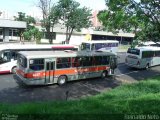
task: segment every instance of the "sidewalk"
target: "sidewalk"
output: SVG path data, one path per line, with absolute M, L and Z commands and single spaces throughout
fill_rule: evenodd
M 118 52 L 127 52 L 128 48 L 131 46 L 129 45 L 120 45 L 118 48 Z
M 127 52 L 127 49 L 118 49 L 118 52 Z

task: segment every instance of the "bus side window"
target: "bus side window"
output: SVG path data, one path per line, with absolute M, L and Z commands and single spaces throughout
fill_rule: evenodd
M 17 60 L 17 52 L 16 51 L 12 51 L 11 59 Z
M 102 63 L 101 64 L 102 58 L 102 56 L 97 56 L 93 57 L 95 58 L 95 65 L 101 65 Z
M 91 50 L 95 50 L 95 44 L 92 44 L 91 46 Z
M 142 54 L 142 58 L 149 58 L 154 56 L 154 51 L 143 51 Z
M 92 65 L 96 65 L 96 62 L 95 57 L 92 57 Z
M 155 55 L 156 57 L 160 57 L 160 51 L 155 51 Z
M 30 62 L 29 67 L 30 69 L 35 71 L 44 70 L 44 59 L 31 59 Z
M 79 58 L 78 57 L 74 57 L 73 59 L 72 57 L 72 67 L 79 67 L 80 66 L 79 62 Z
M 10 51 L 4 51 L 3 55 L 3 59 L 6 61 L 10 61 L 11 56 Z
M 103 56 L 102 58 L 102 62 L 101 60 L 102 65 L 109 65 L 109 58 L 110 60 L 109 56 Z
M 83 57 L 82 60 L 82 66 L 91 66 L 92 64 L 92 62 L 91 57 Z
M 72 58 L 57 58 L 57 62 L 56 66 L 57 64 L 57 69 L 66 68 L 72 67 L 71 66 L 71 60 L 70 59 Z

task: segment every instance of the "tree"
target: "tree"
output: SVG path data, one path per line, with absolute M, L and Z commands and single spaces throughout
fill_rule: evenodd
M 18 12 L 18 17 L 14 16 L 14 20 L 19 21 L 26 21 L 25 18 L 25 13 L 21 12 Z M 24 31 L 24 29 L 19 29 L 18 35 L 20 36 L 20 41 L 22 41 L 22 35 Z
M 132 31 L 135 33 L 137 38 L 142 40 L 147 38 L 149 41 L 149 39 L 152 40 L 157 41 L 157 38 L 159 38 L 160 28 L 160 8 L 160 1 L 158 0 L 140 0 L 140 2 L 135 2 L 138 0 L 106 0 L 106 5 L 108 6 L 108 10 L 104 10 L 99 12 L 98 17 L 99 19 L 103 24 L 106 28 L 108 30 L 116 31 L 117 30 L 121 30 L 129 32 Z M 154 29 L 154 33 L 153 31 Z
M 73 0 L 59 0 L 58 4 L 56 5 L 57 11 L 56 9 L 58 16 L 59 14 L 59 20 L 63 22 L 61 23 L 64 24 L 66 28 L 66 43 L 69 43 L 71 36 L 74 30 L 80 31 L 81 28 L 88 28 L 91 24 L 90 20 L 91 14 L 91 10 L 90 10 L 87 8 L 86 7 L 80 8 L 80 4 L 77 2 Z
M 43 19 L 41 22 L 42 22 L 42 26 L 45 27 L 47 34 L 47 35 L 49 38 L 50 45 L 52 42 L 52 36 L 50 28 L 52 27 L 53 29 L 53 27 L 57 22 L 57 16 L 55 19 L 54 14 L 56 14 L 54 10 L 55 10 L 53 4 L 52 5 L 52 0 L 38 0 L 39 2 L 38 1 L 38 6 L 41 10 L 42 11 Z M 51 13 L 52 11 L 52 15 Z
M 22 38 L 21 34 L 22 36 L 22 32 L 23 33 L 25 41 L 26 40 L 31 40 L 32 38 L 33 37 L 36 41 L 40 39 L 41 35 L 40 31 L 36 28 L 35 27 L 34 25 L 36 22 L 34 18 L 30 16 L 26 16 L 25 13 L 19 12 L 18 13 L 18 17 L 13 17 L 16 19 L 14 20 L 21 21 L 25 21 L 27 24 L 27 29 L 25 30 L 21 30 L 21 28 L 19 33 L 20 35 L 20 42 Z

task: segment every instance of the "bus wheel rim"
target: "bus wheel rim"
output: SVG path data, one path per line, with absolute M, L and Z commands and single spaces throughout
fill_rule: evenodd
M 16 73 L 16 68 L 15 66 L 12 70 L 12 73 Z
M 59 84 L 64 84 L 66 80 L 65 78 L 61 78 L 59 82 L 61 83 Z
M 102 74 L 103 79 L 105 76 L 106 78 L 106 73 L 104 71 Z

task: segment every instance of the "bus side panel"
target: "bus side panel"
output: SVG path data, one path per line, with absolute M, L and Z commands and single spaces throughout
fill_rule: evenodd
M 148 63 L 149 65 L 150 66 L 154 65 L 151 63 L 153 63 L 152 59 L 154 58 L 143 58 L 141 61 L 141 68 L 145 68 L 147 65 Z
M 16 64 L 12 62 L 7 62 L 5 63 L 0 65 L 0 74 L 6 73 L 10 73 L 14 65 L 15 67 L 16 65 Z
M 96 66 L 94 67 L 75 68 L 69 69 L 55 70 L 53 71 L 49 74 L 44 71 L 38 72 L 34 72 L 28 73 L 24 76 L 26 77 L 24 82 L 27 84 L 33 84 L 38 85 L 45 84 L 46 75 L 47 76 L 49 76 L 54 78 L 54 81 L 53 81 L 49 84 L 53 83 L 57 83 L 58 79 L 58 77 L 62 75 L 66 75 L 68 77 L 68 81 L 83 79 L 98 77 L 100 77 L 102 72 L 109 69 L 109 67 L 105 66 Z
M 160 56 L 157 56 L 153 58 L 153 67 L 155 65 L 159 65 L 160 63 Z

